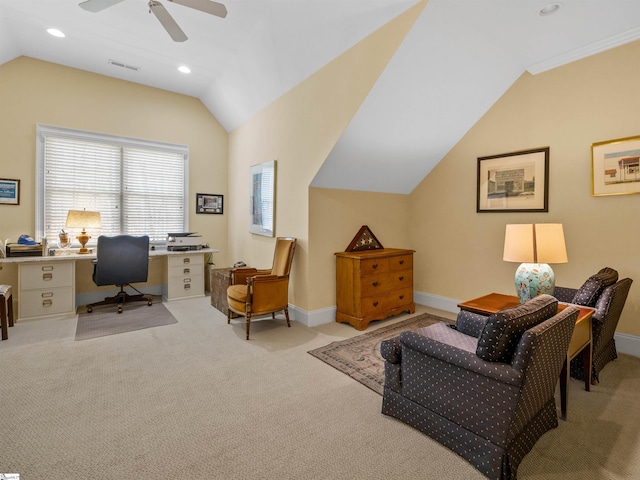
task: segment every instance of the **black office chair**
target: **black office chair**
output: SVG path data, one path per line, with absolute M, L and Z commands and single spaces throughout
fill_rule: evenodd
M 94 266 L 93 281 L 97 286 L 112 285 L 120 287 L 118 294 L 112 297 L 108 297 L 103 301 L 87 305 L 87 312 L 92 312 L 94 306 L 118 304 L 118 313 L 122 313 L 124 302 L 147 301 L 148 305 L 152 306 L 152 296 L 143 294 L 130 283 L 146 282 L 148 275 L 149 247 L 149 236 L 142 236 L 118 235 L 113 237 L 99 236 L 97 244 L 97 258 L 93 260 Z M 123 290 L 126 285 L 138 293 L 132 296 Z

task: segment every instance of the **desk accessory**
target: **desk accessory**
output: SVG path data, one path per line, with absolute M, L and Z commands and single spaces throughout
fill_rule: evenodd
M 86 247 L 87 242 L 91 237 L 86 233 L 86 228 L 90 228 L 97 229 L 101 228 L 101 218 L 99 212 L 87 211 L 84 208 L 82 211 L 78 210 L 69 210 L 65 226 L 68 228 L 82 228 L 81 234 L 77 236 L 77 238 L 81 245 L 81 247 L 78 253 L 83 254 L 89 253 L 89 251 Z

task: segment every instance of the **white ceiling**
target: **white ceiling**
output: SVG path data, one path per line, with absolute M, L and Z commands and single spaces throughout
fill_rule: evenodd
M 554 16 L 539 17 L 538 10 L 553 0 L 430 0 L 416 23 L 313 181 L 314 186 L 409 194 L 433 167 L 523 72 L 537 73 L 591 54 L 640 38 L 640 0 L 560 0 L 561 8 Z M 190 39 L 183 43 L 174 43 L 153 15 L 148 14 L 147 0 L 126 0 L 99 13 L 87 12 L 78 6 L 81 0 L 0 0 L 0 64 L 23 55 L 189 95 L 199 98 L 229 132 L 370 33 L 415 4 L 419 0 L 225 0 L 229 14 L 223 20 L 165 0 L 160 0 Z M 44 30 L 54 26 L 67 34 L 63 39 L 51 37 Z M 111 65 L 109 59 L 140 68 L 136 71 Z M 189 65 L 193 73 L 187 75 L 177 72 L 178 65 Z

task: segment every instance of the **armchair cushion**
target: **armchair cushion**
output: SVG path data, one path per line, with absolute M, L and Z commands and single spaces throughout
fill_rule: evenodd
M 524 331 L 552 317 L 557 313 L 558 303 L 557 299 L 549 295 L 541 295 L 521 305 L 502 310 L 490 316 L 485 325 L 479 338 L 476 352 L 477 356 L 487 361 L 510 363 L 516 347 Z
M 585 282 L 578 290 L 570 303 L 571 303 L 583 306 L 594 307 L 599 296 L 605 288 L 616 283 L 618 279 L 618 274 L 616 270 L 606 267 L 605 267 L 596 274 L 588 278 Z

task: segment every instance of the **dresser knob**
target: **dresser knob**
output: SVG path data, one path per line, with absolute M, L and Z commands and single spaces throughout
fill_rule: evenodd
M 400 276 L 399 279 L 401 281 L 405 280 L 404 279 L 404 276 Z
M 404 260 L 400 260 L 399 263 L 401 265 L 405 264 L 404 263 Z
M 379 264 L 373 264 L 373 269 L 377 269 L 378 265 Z
M 403 300 L 401 299 L 404 299 L 404 295 L 400 295 L 399 298 L 399 299 Z
M 375 301 L 373 304 L 374 307 L 377 307 L 378 305 L 378 301 Z
M 376 281 L 371 284 L 375 287 L 379 286 L 379 283 L 380 282 Z

